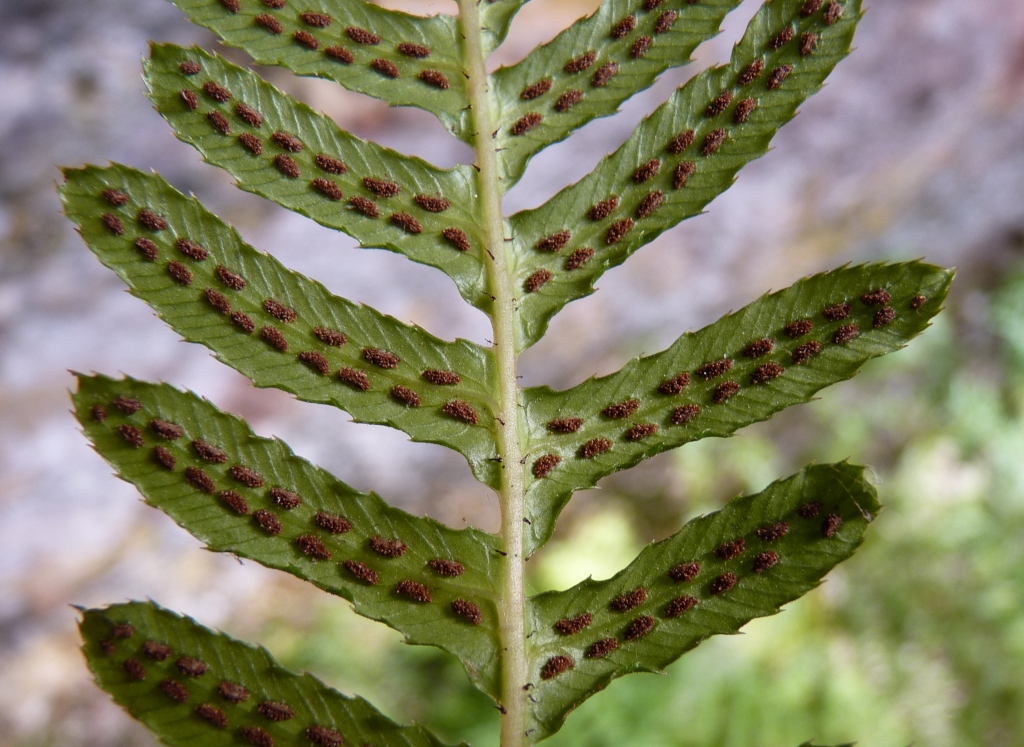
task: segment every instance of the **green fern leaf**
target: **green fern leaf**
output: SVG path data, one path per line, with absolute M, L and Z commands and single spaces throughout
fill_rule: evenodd
M 175 130 L 178 137 L 198 149 L 206 161 L 230 172 L 237 180 L 238 186 L 354 237 L 365 247 L 379 247 L 404 254 L 412 260 L 437 268 L 452 277 L 465 299 L 486 311 L 490 305 L 475 206 L 475 177 L 469 165 L 443 171 L 417 158 L 405 156 L 341 131 L 332 120 L 274 88 L 259 76 L 194 47 L 188 49 L 172 45 L 153 45 L 151 58 L 145 65 L 145 77 L 155 106 Z M 180 65 L 193 62 L 201 68 L 198 73 L 186 74 Z
M 489 0 L 482 4 L 480 10 L 484 53 L 488 54 L 504 41 L 515 16 L 529 0 Z
M 627 142 L 578 183 L 567 188 L 539 208 L 518 213 L 509 219 L 523 261 L 517 269 L 519 285 L 528 291 L 521 296 L 521 335 L 524 348 L 534 343 L 543 335 L 551 318 L 570 301 L 593 293 L 595 280 L 605 271 L 624 262 L 632 253 L 684 219 L 697 215 L 733 182 L 741 167 L 765 154 L 775 133 L 795 115 L 801 102 L 818 90 L 837 63 L 847 54 L 860 16 L 860 0 L 850 0 L 841 18 L 829 23 L 823 10 L 804 16 L 805 0 L 776 0 L 764 4 L 751 22 L 742 41 L 735 48 L 730 65 L 703 72 L 679 89 L 669 100 L 638 126 Z M 544 276 L 549 280 L 531 292 L 531 278 Z M 550 245 L 550 237 L 560 237 L 557 246 Z
M 188 340 L 206 345 L 223 361 L 264 387 L 278 387 L 306 401 L 332 404 L 349 412 L 356 421 L 389 425 L 404 431 L 417 440 L 443 444 L 465 455 L 478 479 L 495 485 L 499 475 L 492 458 L 495 452 L 490 389 L 494 375 L 490 352 L 466 341 L 444 342 L 415 327 L 330 294 L 323 286 L 283 267 L 279 262 L 245 244 L 234 230 L 158 177 L 121 166 L 66 171 L 61 193 L 67 213 L 98 258 L 122 277 L 134 294 L 150 304 L 171 327 Z M 113 207 L 102 195 L 115 189 L 130 197 L 125 206 Z
M 443 743 L 421 726 L 398 726 L 361 698 L 344 696 L 308 674 L 297 675 L 281 667 L 264 648 L 258 648 L 213 631 L 151 602 L 133 602 L 100 609 L 82 609 L 80 627 L 85 657 L 98 685 L 130 714 L 148 727 L 163 743 L 175 747 L 215 747 L 230 744 L 272 747 L 277 744 L 322 747 L 372 744 L 381 747 L 443 747 Z
M 781 606 L 814 589 L 829 570 L 852 555 L 880 508 L 873 488 L 864 480 L 862 468 L 843 463 L 810 467 L 756 495 L 739 498 L 720 511 L 693 520 L 674 536 L 648 547 L 625 569 L 607 581 L 586 581 L 566 591 L 543 594 L 530 601 L 532 717 L 536 740 L 555 732 L 569 712 L 615 678 L 633 672 L 657 672 L 712 635 L 733 634 L 752 619 L 777 613 Z
M 543 386 L 524 391 L 534 481 L 527 486 L 528 546 L 530 552 L 549 538 L 558 512 L 576 490 L 593 486 L 600 477 L 632 466 L 653 455 L 708 436 L 723 437 L 790 406 L 809 401 L 822 388 L 851 377 L 867 360 L 899 349 L 928 326 L 930 318 L 940 311 L 953 273 L 921 262 L 889 265 L 869 265 L 823 273 L 766 296 L 699 331 L 683 335 L 666 351 L 631 361 L 619 371 L 559 393 Z
M 124 480 L 136 486 L 149 504 L 161 510 L 215 551 L 231 553 L 292 574 L 351 601 L 357 613 L 383 622 L 405 634 L 408 643 L 436 646 L 460 658 L 471 678 L 481 689 L 497 697 L 500 665 L 495 603 L 501 559 L 495 537 L 473 529 L 456 531 L 428 518 L 418 518 L 391 507 L 374 494 L 361 493 L 293 454 L 282 441 L 257 437 L 244 421 L 219 411 L 207 401 L 164 384 L 79 375 L 79 389 L 73 398 L 77 417 L 92 444 Z
M 383 8 L 363 0 L 306 0 L 301 3 L 280 3 L 278 8 L 264 3 L 210 0 L 172 0 L 192 21 L 213 31 L 225 44 L 245 50 L 257 63 L 284 67 L 300 75 L 330 79 L 348 89 L 379 98 L 394 106 L 413 106 L 432 112 L 459 138 L 468 140 L 468 115 L 462 49 L 454 16 L 419 17 Z

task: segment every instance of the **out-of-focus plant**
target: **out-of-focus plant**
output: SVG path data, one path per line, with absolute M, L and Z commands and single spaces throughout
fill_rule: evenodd
M 354 137 L 252 73 L 199 49 L 155 44 L 145 70 L 151 98 L 178 135 L 247 189 L 354 237 L 364 246 L 386 248 L 443 271 L 493 323 L 492 347 L 442 339 L 335 295 L 244 243 L 238 233 L 159 177 L 121 166 L 66 169 L 61 198 L 91 249 L 185 339 L 203 344 L 254 382 L 347 410 L 357 422 L 385 424 L 464 454 L 476 478 L 499 493 L 501 534 L 453 529 L 394 509 L 374 494 L 358 492 L 190 392 L 126 378 L 80 376 L 74 406 L 88 437 L 124 480 L 210 547 L 288 571 L 352 602 L 357 613 L 397 629 L 409 643 L 435 646 L 458 658 L 473 684 L 498 704 L 503 747 L 532 744 L 557 732 L 568 713 L 619 676 L 661 669 L 711 635 L 729 633 L 803 595 L 857 548 L 880 506 L 861 469 L 846 463 L 816 465 L 688 523 L 677 534 L 646 548 L 614 578 L 525 598 L 524 562 L 550 538 L 558 515 L 574 492 L 663 451 L 709 436 L 726 436 L 852 376 L 865 361 L 898 349 L 924 329 L 943 304 L 952 273 L 918 262 L 843 268 L 800 281 L 611 374 L 565 391 L 517 386 L 517 360 L 568 302 L 593 292 L 595 279 L 665 230 L 702 211 L 767 144 L 848 51 L 860 13 L 860 0 L 770 0 L 757 12 L 727 65 L 702 72 L 678 90 L 587 176 L 541 206 L 504 219 L 501 199 L 536 153 L 650 85 L 663 70 L 683 64 L 740 0 L 611 0 L 514 66 L 486 74 L 485 58 L 502 40 L 522 0 L 460 0 L 458 16 L 415 17 L 356 0 L 175 0 L 192 18 L 260 62 L 334 80 L 349 89 L 432 112 L 475 152 L 475 164 L 444 170 Z M 440 744 L 425 728 L 397 726 L 367 703 L 280 668 L 267 652 L 218 634 L 149 602 L 83 611 L 85 653 L 100 685 L 168 744 Z

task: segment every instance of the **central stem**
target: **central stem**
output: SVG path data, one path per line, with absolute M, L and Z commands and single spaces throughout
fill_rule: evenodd
M 492 315 L 493 347 L 499 377 L 497 443 L 502 470 L 500 497 L 502 542 L 505 553 L 499 609 L 502 650 L 502 689 L 500 701 L 503 707 L 500 747 L 519 747 L 525 743 L 527 665 L 524 624 L 525 606 L 523 540 L 524 508 L 524 484 L 520 441 L 515 320 L 517 302 L 503 231 L 502 193 L 495 141 L 492 136 L 494 130 L 477 0 L 458 0 L 467 69 L 467 91 L 475 131 L 473 142 L 478 173 L 479 197 L 490 287 L 495 298 Z

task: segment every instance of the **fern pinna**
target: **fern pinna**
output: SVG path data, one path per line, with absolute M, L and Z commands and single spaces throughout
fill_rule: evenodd
M 74 407 L 87 436 L 123 479 L 210 547 L 284 570 L 350 600 L 357 612 L 460 658 L 470 679 L 500 707 L 503 747 L 532 744 L 556 732 L 574 707 L 624 673 L 660 670 L 710 635 L 729 633 L 813 589 L 830 569 L 853 553 L 880 507 L 860 468 L 846 463 L 813 466 L 697 520 L 647 549 L 612 579 L 525 598 L 524 561 L 546 542 L 572 493 L 652 455 L 703 437 L 728 435 L 853 375 L 866 360 L 898 349 L 924 329 L 943 304 L 952 273 L 918 262 L 845 267 L 799 281 L 604 377 L 561 391 L 517 387 L 516 362 L 564 305 L 593 291 L 596 278 L 665 230 L 703 210 L 749 161 L 765 154 L 773 136 L 848 51 L 861 12 L 859 0 L 766 0 L 725 65 L 701 72 L 680 88 L 589 174 L 539 207 L 504 218 L 501 199 L 536 153 L 594 118 L 607 115 L 669 68 L 683 65 L 741 0 L 610 0 L 513 66 L 486 74 L 485 57 L 501 43 L 522 0 L 459 0 L 459 16 L 416 17 L 357 0 L 173 0 L 194 20 L 259 62 L 322 77 L 393 104 L 426 108 L 475 150 L 475 163 L 445 170 L 355 137 L 249 71 L 197 48 L 155 44 L 144 70 L 152 101 L 177 134 L 246 189 L 356 238 L 363 246 L 389 249 L 449 274 L 464 298 L 493 320 L 493 346 L 443 339 L 337 296 L 243 242 L 236 231 L 156 175 L 117 165 L 66 170 L 60 190 L 67 212 L 94 253 L 185 339 L 205 345 L 257 384 L 344 409 L 358 422 L 386 424 L 463 453 L 476 477 L 500 495 L 501 534 L 459 530 L 394 509 L 376 495 L 357 491 L 199 397 L 169 385 L 79 375 Z M 86 656 L 101 688 L 171 745 L 439 745 L 420 727 L 398 727 L 359 698 L 346 698 L 312 678 L 283 671 L 268 655 L 149 602 L 82 611 Z

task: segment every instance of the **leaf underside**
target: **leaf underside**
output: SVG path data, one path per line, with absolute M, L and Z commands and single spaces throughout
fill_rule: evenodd
M 133 602 L 100 609 L 83 610 L 80 631 L 84 641 L 83 652 L 99 686 L 168 745 L 186 747 L 217 747 L 230 744 L 270 747 L 275 744 L 336 747 L 342 744 L 384 747 L 442 747 L 443 743 L 421 726 L 398 726 L 361 698 L 344 696 L 308 674 L 297 675 L 279 666 L 267 651 L 213 631 L 150 602 Z
M 236 231 L 203 208 L 197 199 L 183 196 L 159 176 L 116 165 L 64 171 L 66 180 L 60 190 L 67 215 L 78 224 L 80 233 L 101 262 L 112 269 L 177 332 L 187 340 L 207 345 L 222 361 L 252 379 L 257 386 L 281 388 L 306 401 L 331 404 L 349 412 L 356 421 L 389 425 L 404 431 L 416 440 L 442 444 L 465 455 L 479 481 L 497 485 L 491 394 L 495 378 L 491 352 L 467 341 L 443 342 L 419 328 L 330 294 L 322 285 L 282 266 L 278 261 L 244 243 Z M 154 232 L 136 217 L 144 208 L 159 212 L 167 227 Z M 115 209 L 101 196 L 108 188 L 123 191 L 131 201 Z M 207 258 L 194 260 L 177 246 L 182 239 L 202 246 Z M 457 375 L 457 384 L 436 384 L 425 378 L 431 371 Z M 452 402 L 462 402 L 474 412 L 462 411 L 464 418 L 445 414 L 444 407 Z M 122 233 L 112 232 L 104 221 L 104 215 L 115 215 Z M 317 329 L 343 335 L 332 344 L 317 336 Z M 150 242 L 156 260 L 151 262 L 139 246 L 138 241 Z M 286 308 L 275 315 L 266 309 L 267 298 Z M 227 276 L 218 267 L 244 280 L 244 288 Z
M 755 495 L 735 499 L 720 511 L 693 520 L 674 536 L 649 546 L 625 569 L 607 581 L 586 581 L 566 591 L 546 593 L 531 600 L 529 619 L 531 655 L 531 716 L 537 740 L 557 730 L 568 713 L 615 678 L 633 672 L 658 672 L 711 635 L 734 633 L 752 619 L 777 613 L 781 606 L 814 589 L 828 570 L 852 555 L 880 508 L 873 487 L 864 480 L 862 468 L 844 463 L 809 467 Z M 581 631 L 567 635 L 558 633 L 557 622 L 589 613 L 593 620 Z M 549 662 L 564 655 L 573 661 L 572 667 L 546 680 L 543 673 Z M 692 563 L 699 565 L 685 574 L 676 568 Z M 608 651 L 595 657 L 595 644 Z
M 535 550 L 550 537 L 558 513 L 575 491 L 593 486 L 601 477 L 632 466 L 653 455 L 701 438 L 728 436 L 744 426 L 763 420 L 786 407 L 810 401 L 820 389 L 851 377 L 867 360 L 898 350 L 927 327 L 945 299 L 953 273 L 918 261 L 898 264 L 874 264 L 836 270 L 807 278 L 784 290 L 766 296 L 696 332 L 686 333 L 662 353 L 635 359 L 614 374 L 584 382 L 564 392 L 540 386 L 523 391 L 533 473 L 527 484 L 528 551 Z M 558 461 L 545 476 L 536 477 L 543 460 Z M 870 306 L 861 296 L 884 290 L 888 302 L 867 296 Z M 567 433 L 564 423 L 578 419 L 576 431 Z
M 391 507 L 375 494 L 359 492 L 293 454 L 282 441 L 257 437 L 243 420 L 220 411 L 207 401 L 167 385 L 82 375 L 74 399 L 76 415 L 97 452 L 111 464 L 121 478 L 137 487 L 149 504 L 160 509 L 215 551 L 229 552 L 290 573 L 351 601 L 357 613 L 382 622 L 403 633 L 409 643 L 437 646 L 460 658 L 474 683 L 497 698 L 500 674 L 496 597 L 501 559 L 496 538 L 474 529 L 454 530 L 429 518 L 416 517 Z M 452 605 L 457 599 L 476 607 L 475 617 L 465 605 Z

